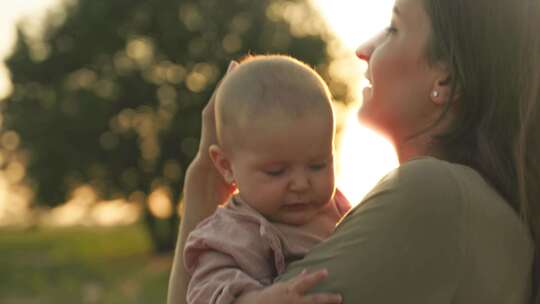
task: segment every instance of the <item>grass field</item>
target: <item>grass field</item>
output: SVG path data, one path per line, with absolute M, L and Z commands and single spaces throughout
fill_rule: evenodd
M 151 253 L 149 240 L 142 226 L 135 226 L 104 228 L 77 227 L 73 228 L 55 228 L 28 230 L 23 231 L 8 229 L 0 230 L 0 304 L 94 303 L 118 304 L 133 303 L 165 303 L 168 277 L 172 256 L 155 256 Z

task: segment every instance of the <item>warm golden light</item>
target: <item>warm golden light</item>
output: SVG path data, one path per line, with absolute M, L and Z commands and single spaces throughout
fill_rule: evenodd
M 331 66 L 335 71 L 331 74 L 339 74 L 346 75 L 346 80 L 358 83 L 352 90 L 357 103 L 349 108 L 344 123 L 338 149 L 338 160 L 337 185 L 353 204 L 359 203 L 363 196 L 368 193 L 382 176 L 399 164 L 393 148 L 386 140 L 372 131 L 360 125 L 356 115 L 361 99 L 360 94 L 361 82 L 366 82 L 363 78 L 367 65 L 356 58 L 354 52 L 357 46 L 388 26 L 394 0 L 333 0 L 313 0 L 313 2 L 327 21 L 330 27 L 343 43 L 349 54 Z
M 100 226 L 128 225 L 134 223 L 139 219 L 143 209 L 140 200 L 136 200 L 128 202 L 126 200 L 120 199 L 105 201 L 100 200 L 92 187 L 88 185 L 83 185 L 73 190 L 71 197 L 66 203 L 41 213 L 38 219 L 40 225 L 49 226 L 70 226 L 77 225 Z
M 338 152 L 338 170 L 337 184 L 353 204 L 357 203 L 386 172 L 398 164 L 391 145 L 369 130 L 360 126 L 356 118 L 358 104 L 348 109 Z M 332 77 L 337 74 L 351 82 L 361 82 L 366 66 L 354 57 L 354 50 L 362 42 L 388 25 L 394 0 L 310 0 L 321 13 L 334 33 L 340 38 L 348 53 L 346 58 L 341 58 L 330 64 Z M 126 49 L 115 54 L 114 67 L 120 74 L 138 68 L 145 69 L 145 76 L 149 81 L 160 84 L 167 80 L 175 84 L 186 79 L 192 92 L 202 90 L 217 77 L 216 68 L 209 65 L 201 65 L 191 74 L 183 66 L 164 61 L 159 70 L 148 69 L 147 65 L 155 60 L 152 41 L 145 37 L 137 37 L 127 44 Z M 134 222 L 141 214 L 142 202 L 136 204 L 119 201 L 113 201 L 97 203 L 95 195 L 87 188 L 80 188 L 66 205 L 55 208 L 43 219 L 52 225 L 67 225 L 80 223 L 107 224 Z M 0 44 L 0 59 L 4 58 L 12 49 L 16 32 L 14 25 L 21 17 L 32 16 L 27 27 L 35 33 L 39 32 L 39 24 L 49 9 L 56 7 L 64 0 L 26 0 L 22 1 L 0 1 L 0 38 L 4 43 Z M 29 190 L 17 191 L 10 184 L 21 179 L 26 173 L 23 166 L 16 164 L 7 172 L 0 173 L 0 225 L 11 223 L 16 219 L 21 223 L 31 218 L 29 202 Z M 151 112 L 139 114 L 132 110 L 125 110 L 114 120 L 117 132 L 135 129 L 145 139 L 142 147 L 145 159 L 151 160 L 155 158 L 157 145 L 153 144 L 154 134 L 148 133 L 148 124 L 153 122 Z M 166 217 L 175 212 L 166 191 L 159 191 L 149 198 L 151 211 L 158 216 Z M 74 87 L 108 87 L 88 71 L 83 70 L 72 76 L 70 84 Z M 12 89 L 6 66 L 0 62 L 0 100 L 8 95 Z M 288 15 L 298 22 L 292 29 L 310 32 L 313 26 L 323 26 L 317 22 L 301 28 L 297 25 L 307 23 L 300 17 L 302 12 L 289 9 Z M 170 164 L 163 173 L 170 178 L 176 178 L 184 172 L 177 164 Z M 182 141 L 182 151 L 192 154 L 197 145 L 197 139 L 189 138 Z M 157 93 L 162 102 L 176 99 L 165 86 Z M 187 19 L 191 28 L 200 27 L 205 23 L 194 13 Z M 3 140 L 10 147 L 16 148 L 19 143 L 17 137 L 10 134 Z M 233 35 L 223 42 L 232 51 L 240 46 Z M 107 147 L 114 144 L 112 134 L 104 134 L 102 144 Z M 143 201 L 145 196 L 139 192 L 137 201 Z M 357 85 L 352 94 L 360 91 Z M 246 21 L 236 20 L 237 25 Z M 43 54 L 36 57 L 46 56 L 46 49 Z M 180 12 L 189 12 L 185 8 Z M 40 44 L 35 49 L 40 51 Z M 355 100 L 361 101 L 359 95 Z
M 345 128 L 341 134 L 338 154 L 339 168 L 336 184 L 339 188 L 351 202 L 354 206 L 361 201 L 361 200 L 385 174 L 397 166 L 398 162 L 393 148 L 391 144 L 373 131 L 361 125 L 358 121 L 356 111 L 351 110 L 345 123 Z
M 127 225 L 135 223 L 139 218 L 142 211 L 142 207 L 140 204 L 132 203 L 128 203 L 121 199 L 116 199 L 118 200 L 104 201 L 95 204 L 90 213 L 90 218 L 92 218 L 94 223 L 100 226 L 104 226 Z
M 174 211 L 173 207 L 168 190 L 162 187 L 155 190 L 149 195 L 148 200 L 148 204 L 150 212 L 156 217 L 161 218 L 167 218 L 171 216 Z
M 27 30 L 31 30 L 37 33 L 39 30 L 48 10 L 58 6 L 63 0 L 26 0 L 22 1 L 0 1 L 0 41 L 3 41 L 0 44 L 0 100 L 8 96 L 12 90 L 12 86 L 7 69 L 2 61 L 6 55 L 11 52 L 15 42 L 16 34 L 15 23 L 23 18 L 28 17 L 25 26 Z
M 363 41 L 388 26 L 390 19 L 394 0 L 311 0 L 319 10 L 331 28 L 345 45 L 349 49 L 353 50 Z
M 30 207 L 30 198 L 32 194 L 29 188 L 19 185 L 11 185 L 2 172 L 0 172 L 0 227 L 14 225 L 26 225 L 30 223 L 34 217 Z

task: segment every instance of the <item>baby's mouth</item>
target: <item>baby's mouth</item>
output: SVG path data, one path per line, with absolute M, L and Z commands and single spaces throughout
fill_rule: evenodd
M 292 203 L 288 203 L 284 205 L 284 209 L 285 208 L 288 210 L 294 211 L 297 210 L 302 210 L 307 208 L 311 205 L 307 202 L 296 202 Z

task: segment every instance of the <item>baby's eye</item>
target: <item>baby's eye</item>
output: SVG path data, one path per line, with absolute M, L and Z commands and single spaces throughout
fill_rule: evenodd
M 327 167 L 327 162 L 321 162 L 323 163 L 318 163 L 310 165 L 309 168 L 312 170 L 316 171 L 321 170 Z
M 264 170 L 264 173 L 270 176 L 275 177 L 280 176 L 286 171 L 283 169 L 274 169 L 270 170 Z

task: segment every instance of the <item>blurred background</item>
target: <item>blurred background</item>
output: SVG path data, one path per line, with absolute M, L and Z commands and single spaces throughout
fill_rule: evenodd
M 328 83 L 334 96 L 339 128 L 338 153 L 338 185 L 351 201 L 358 202 L 378 179 L 397 164 L 393 150 L 386 141 L 357 123 L 355 113 L 361 101 L 359 92 L 366 66 L 354 57 L 355 47 L 388 24 L 393 1 L 389 0 L 192 0 L 145 1 L 141 0 L 0 0 L 0 207 L 0 303 L 164 303 L 177 230 L 182 217 L 181 190 L 185 170 L 197 148 L 200 130 L 200 112 L 231 59 L 237 59 L 247 54 L 279 53 L 292 55 L 314 67 Z

